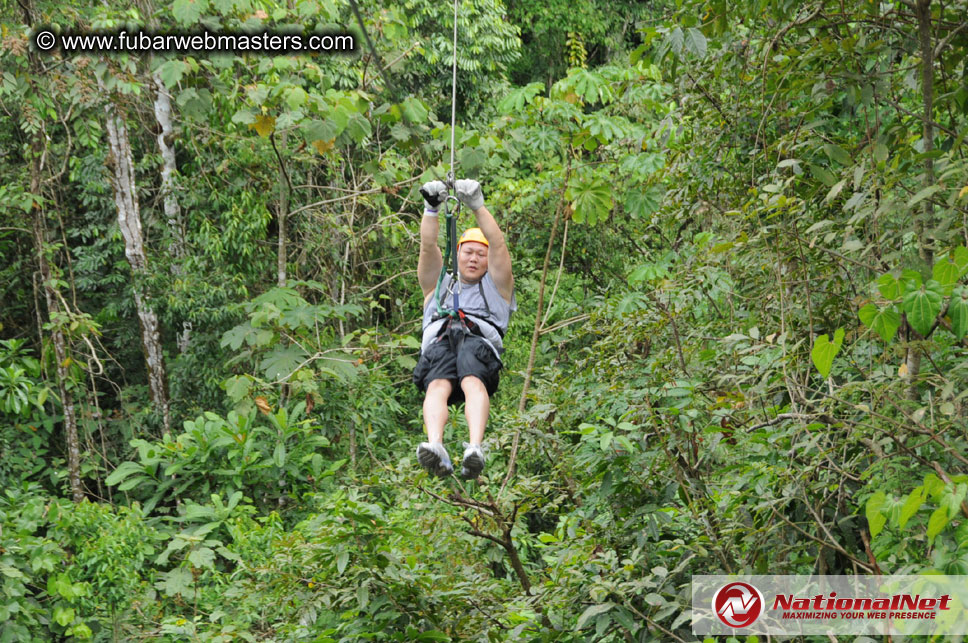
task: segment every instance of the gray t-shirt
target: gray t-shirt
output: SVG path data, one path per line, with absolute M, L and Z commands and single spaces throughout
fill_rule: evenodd
M 516 299 L 513 293 L 510 304 L 501 295 L 489 272 L 486 272 L 479 283 L 471 284 L 462 283 L 459 298 L 460 307 L 468 318 L 480 327 L 482 333 L 498 357 L 503 353 L 503 342 L 501 335 L 507 330 L 511 313 L 517 309 Z M 437 335 L 445 319 L 432 321 L 437 309 L 432 296 L 425 306 L 423 320 L 422 351 L 426 349 Z M 451 309 L 453 305 L 453 295 L 450 289 L 453 279 L 450 273 L 444 275 L 440 291 L 441 306 L 445 309 Z

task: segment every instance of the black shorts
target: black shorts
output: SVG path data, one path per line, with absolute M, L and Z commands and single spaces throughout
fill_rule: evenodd
M 452 383 L 452 391 L 447 404 L 457 404 L 464 401 L 464 395 L 459 383 L 466 376 L 477 376 L 485 385 L 488 395 L 492 396 L 496 391 L 499 383 L 499 372 L 502 367 L 502 363 L 486 340 L 476 335 L 466 335 L 456 356 L 449 341 L 446 332 L 422 352 L 413 373 L 413 381 L 420 391 L 426 391 L 430 382 L 436 379 L 446 379 Z

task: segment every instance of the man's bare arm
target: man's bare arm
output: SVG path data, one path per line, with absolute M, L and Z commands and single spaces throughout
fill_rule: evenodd
M 502 231 L 493 216 L 485 206 L 481 206 L 474 212 L 478 226 L 488 241 L 488 271 L 503 298 L 510 303 L 513 291 L 514 282 L 513 278 L 510 254 Z
M 433 293 L 443 264 L 442 254 L 437 242 L 439 225 L 437 217 L 424 215 L 421 222 L 420 235 L 421 239 L 417 270 L 419 283 L 425 299 Z

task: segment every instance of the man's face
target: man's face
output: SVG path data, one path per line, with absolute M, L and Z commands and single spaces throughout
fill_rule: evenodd
M 488 247 L 480 242 L 468 241 L 461 244 L 458 254 L 458 268 L 463 279 L 469 282 L 475 282 L 481 279 L 487 270 L 488 264 Z

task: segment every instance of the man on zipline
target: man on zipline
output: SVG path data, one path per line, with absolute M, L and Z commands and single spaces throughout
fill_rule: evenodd
M 516 308 L 511 261 L 502 230 L 484 204 L 480 185 L 476 180 L 462 179 L 454 183 L 458 199 L 474 213 L 478 227 L 465 230 L 456 246 L 460 284 L 447 272 L 439 286 L 439 303 L 434 300 L 435 288 L 445 264 L 438 243 L 438 208 L 447 197 L 447 186 L 441 181 L 428 182 L 421 187 L 425 208 L 421 224 L 421 242 L 417 271 L 424 298 L 423 330 L 420 357 L 413 374 L 413 382 L 425 393 L 423 411 L 428 440 L 417 447 L 417 458 L 421 465 L 433 474 L 443 477 L 453 474 L 453 465 L 442 442 L 449 404 L 465 403 L 465 415 L 469 429 L 469 443 L 464 443 L 461 475 L 466 479 L 476 479 L 484 468 L 485 458 L 481 445 L 490 407 L 490 396 L 497 390 L 503 350 L 503 336 L 508 327 L 510 315 Z M 458 292 L 461 315 L 437 317 L 438 306 L 449 309 L 455 287 Z

